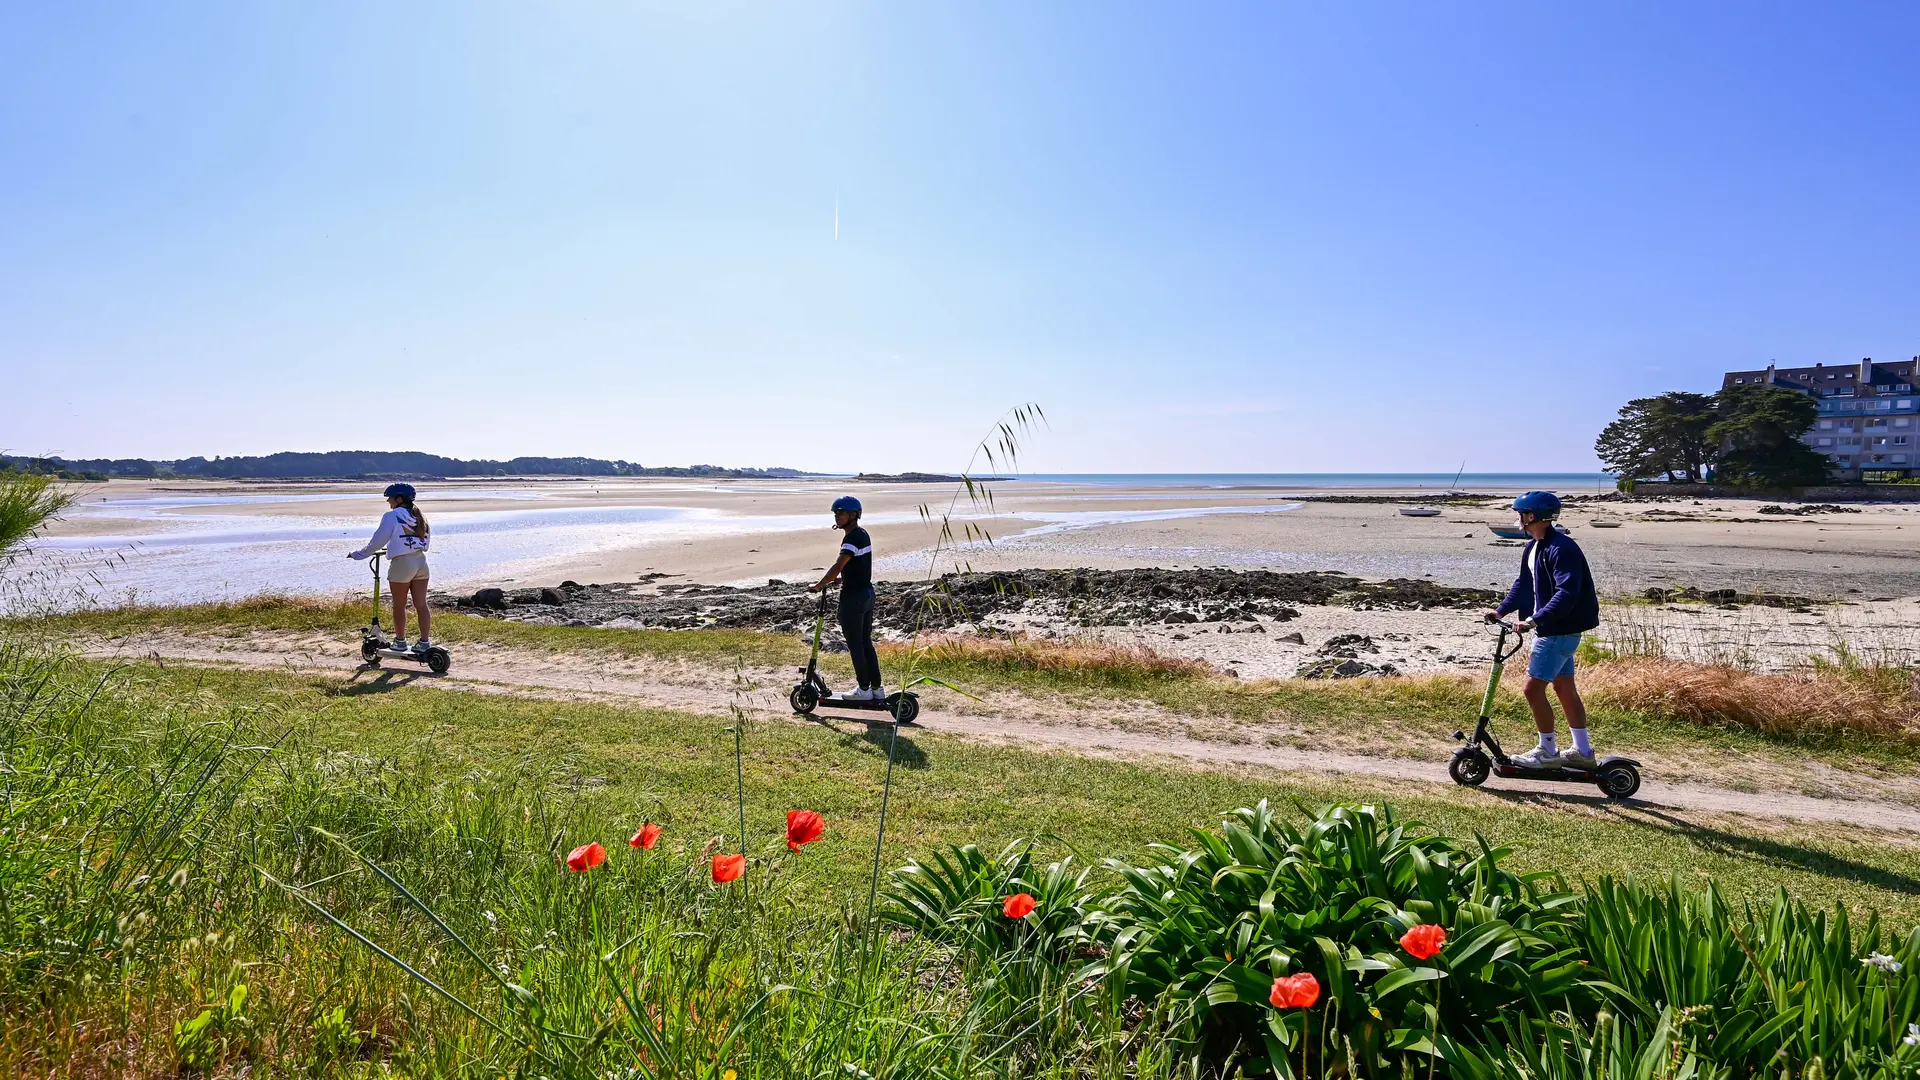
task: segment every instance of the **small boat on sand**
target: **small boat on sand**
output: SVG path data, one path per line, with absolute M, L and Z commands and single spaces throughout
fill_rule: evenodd
M 1425 506 L 1415 506 L 1413 507 L 1400 507 L 1398 513 L 1403 516 L 1424 518 L 1440 516 L 1441 512 L 1439 509 Z
M 1620 528 L 1622 523 L 1618 521 L 1604 520 L 1593 520 L 1588 523 L 1591 527 L 1605 529 Z

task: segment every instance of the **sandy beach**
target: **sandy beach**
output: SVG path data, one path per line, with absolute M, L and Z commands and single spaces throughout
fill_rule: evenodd
M 422 484 L 420 502 L 435 524 L 434 589 L 451 597 L 484 587 L 525 588 L 576 582 L 746 586 L 811 580 L 831 560 L 837 541 L 824 505 L 842 491 L 862 498 L 884 580 L 904 582 L 951 570 L 1094 569 L 1333 571 L 1368 580 L 1405 578 L 1460 588 L 1502 591 L 1518 569 L 1519 545 L 1489 532 L 1510 520 L 1501 491 L 1477 500 L 1440 500 L 1433 491 L 1010 481 L 995 483 L 990 514 L 949 485 L 790 481 L 704 482 L 597 478 Z M 1849 512 L 1761 513 L 1764 502 L 1748 500 L 1612 500 L 1576 495 L 1563 520 L 1588 555 L 1603 594 L 1613 599 L 1602 636 L 1643 644 L 1652 640 L 1676 655 L 1781 668 L 1843 646 L 1868 655 L 1902 659 L 1920 642 L 1920 563 L 1913 560 L 1906 525 L 1920 529 L 1920 508 L 1862 504 Z M 342 595 L 365 588 L 365 568 L 339 557 L 364 541 L 383 505 L 372 483 L 200 483 L 115 481 L 87 487 L 79 508 L 50 531 L 40 558 L 67 579 L 89 574 L 93 602 L 226 600 L 265 591 Z M 998 617 L 973 629 L 1126 641 L 1204 660 L 1247 677 L 1291 676 L 1336 636 L 1359 633 L 1371 642 L 1359 658 L 1406 672 L 1474 666 L 1485 651 L 1485 632 L 1466 609 L 1386 611 L 1307 605 L 1289 620 L 1230 625 L 1071 626 L 1049 618 Z M 1796 598 L 1776 605 L 1646 601 L 1647 589 L 1689 589 Z M 962 542 L 934 559 L 940 517 L 949 513 Z M 1440 514 L 1405 517 L 1398 510 L 1429 501 Z

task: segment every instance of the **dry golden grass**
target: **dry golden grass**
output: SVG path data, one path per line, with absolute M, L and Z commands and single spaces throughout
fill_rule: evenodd
M 1587 666 L 1579 677 L 1584 692 L 1593 705 L 1632 710 L 1652 717 L 1702 725 L 1745 727 L 1776 737 L 1849 732 L 1907 740 L 1920 739 L 1920 697 L 1908 672 L 1891 669 L 1809 669 L 1787 673 L 1758 673 L 1729 665 L 1703 664 L 1655 658 L 1623 657 Z

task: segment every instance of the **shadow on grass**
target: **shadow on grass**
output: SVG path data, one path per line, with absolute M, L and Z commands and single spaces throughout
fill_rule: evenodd
M 1809 874 L 1873 886 L 1906 895 L 1920 895 L 1920 878 L 1868 864 L 1823 850 L 1794 843 L 1720 829 L 1692 822 L 1637 800 L 1614 801 L 1602 795 L 1546 791 L 1482 790 L 1486 793 L 1515 805 L 1541 807 L 1574 805 L 1612 807 L 1624 812 L 1623 817 L 1641 826 L 1728 858 L 1793 869 Z
M 328 696 L 361 696 L 384 693 L 405 687 L 426 675 L 426 672 L 371 669 L 362 668 L 344 683 L 317 681 L 311 684 Z M 360 676 L 376 670 L 376 676 L 371 681 L 361 682 Z
M 1705 849 L 1727 857 L 1793 868 L 1811 874 L 1869 885 L 1907 895 L 1920 895 L 1920 878 L 1880 868 L 1822 850 L 1758 836 L 1745 835 L 1701 825 L 1655 810 L 1639 806 L 1637 815 L 1650 820 L 1642 822 L 1654 830 L 1687 840 Z
M 891 742 L 895 764 L 904 769 L 919 771 L 930 767 L 930 757 L 902 729 L 898 736 L 894 735 L 894 724 L 889 720 L 864 721 L 855 718 L 810 714 L 803 717 L 807 721 L 826 728 L 838 734 L 842 748 L 862 752 L 871 751 L 884 758 Z

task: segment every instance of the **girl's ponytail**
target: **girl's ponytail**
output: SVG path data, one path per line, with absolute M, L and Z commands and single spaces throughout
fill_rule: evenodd
M 430 534 L 430 528 L 424 515 L 417 507 L 412 496 L 405 496 L 403 506 L 414 518 L 415 526 L 409 531 L 409 535 L 425 538 Z

